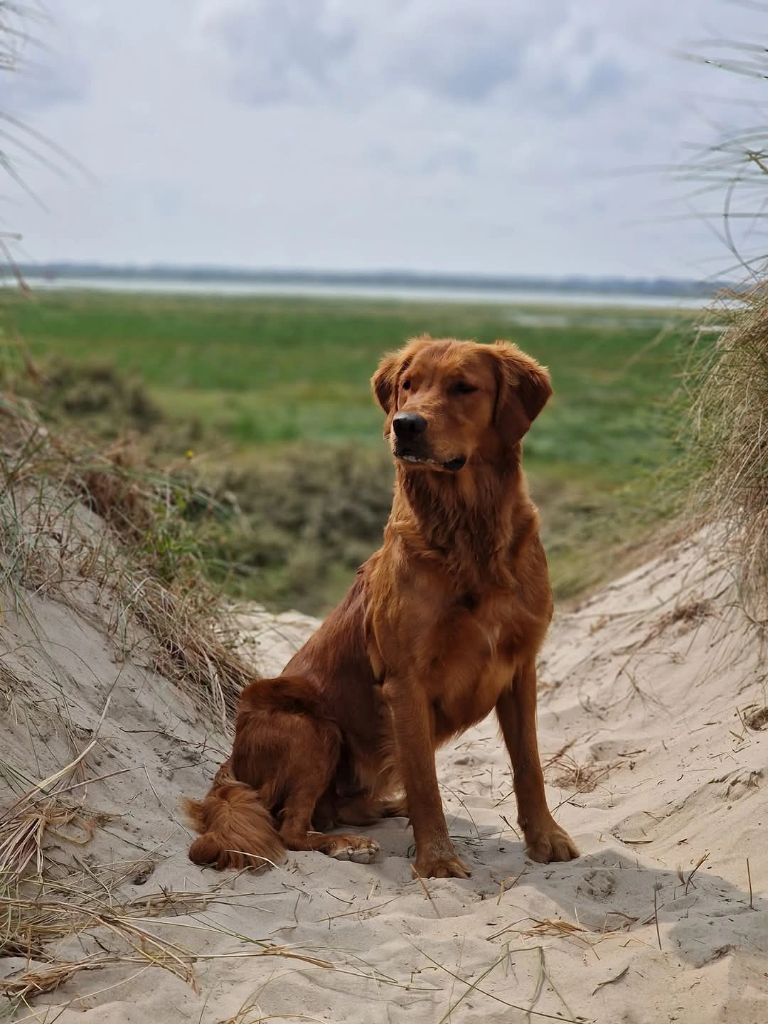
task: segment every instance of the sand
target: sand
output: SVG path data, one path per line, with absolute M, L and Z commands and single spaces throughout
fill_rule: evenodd
M 204 721 L 194 700 L 153 670 L 149 638 L 105 628 L 110 616 L 87 585 L 67 596 L 26 593 L 23 603 L 3 600 L 0 701 L 6 720 L 0 754 L 0 805 L 9 805 L 32 783 L 61 768 L 96 739 L 71 779 L 84 784 L 65 798 L 81 814 L 47 834 L 47 877 L 64 879 L 65 897 L 102 916 L 41 949 L 33 965 L 47 971 L 52 960 L 87 963 L 56 989 L 16 1005 L 16 1019 L 64 1024 L 163 1024 L 310 1020 L 367 1024 L 573 1020 L 604 1024 L 725 1021 L 744 1024 L 768 1022 L 768 862 L 766 780 L 768 677 L 760 633 L 744 615 L 716 532 L 680 545 L 602 590 L 569 614 L 558 614 L 541 660 L 540 736 L 552 809 L 580 846 L 582 858 L 565 865 L 527 862 L 518 834 L 509 767 L 493 721 L 485 722 L 439 753 L 439 775 L 450 831 L 474 874 L 467 880 L 415 880 L 411 871 L 412 834 L 405 819 L 393 819 L 367 830 L 382 847 L 374 865 L 336 862 L 314 853 L 290 854 L 284 864 L 261 874 L 220 874 L 195 867 L 185 858 L 190 835 L 178 811 L 181 795 L 202 795 L 229 742 L 214 720 Z M 247 607 L 234 615 L 243 651 L 265 672 L 275 672 L 316 623 L 298 614 L 275 616 Z M 131 951 L 109 914 L 179 946 L 177 976 L 134 953 L 134 963 L 113 962 Z M 0 959 L 0 978 L 23 977 L 31 963 L 19 956 Z

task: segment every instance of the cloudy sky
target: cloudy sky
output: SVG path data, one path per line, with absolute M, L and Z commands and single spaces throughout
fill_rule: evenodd
M 718 39 L 765 40 L 768 9 L 746 0 L 187 0 L 49 0 L 47 18 L 27 27 L 42 43 L 25 46 L 23 74 L 0 73 L 0 107 L 75 156 L 86 171 L 45 167 L 1 137 L 42 206 L 6 178 L 0 210 L 6 228 L 23 231 L 18 258 L 352 269 L 398 268 L 498 273 L 710 276 L 733 263 L 713 223 L 694 215 L 719 209 L 722 196 L 694 198 L 663 166 L 691 159 L 692 147 L 714 142 L 726 128 L 754 123 L 753 107 L 768 85 L 677 57 L 675 51 L 716 54 Z

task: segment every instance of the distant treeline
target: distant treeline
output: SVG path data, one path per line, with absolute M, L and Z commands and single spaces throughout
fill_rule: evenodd
M 149 265 L 132 265 L 63 262 L 18 264 L 17 270 L 30 279 L 65 280 L 133 280 L 191 282 L 227 282 L 235 284 L 261 284 L 443 289 L 447 291 L 466 290 L 556 292 L 694 297 L 709 297 L 725 290 L 739 290 L 732 282 L 720 280 L 699 280 L 668 278 L 593 277 L 577 275 L 558 277 L 447 274 L 393 270 L 367 271 L 335 271 L 237 268 L 210 266 Z

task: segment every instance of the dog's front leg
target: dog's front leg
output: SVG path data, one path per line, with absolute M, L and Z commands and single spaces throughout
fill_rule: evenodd
M 432 713 L 426 694 L 418 682 L 410 679 L 388 678 L 384 685 L 384 694 L 391 710 L 398 761 L 405 787 L 408 811 L 414 832 L 416 848 L 415 870 L 421 877 L 469 877 L 471 871 L 458 857 L 448 834 L 437 781 Z
M 512 686 L 504 692 L 497 702 L 496 711 L 513 768 L 513 780 L 518 809 L 518 821 L 524 833 L 528 855 L 537 862 L 566 861 L 578 856 L 578 850 L 566 831 L 556 824 L 547 805 L 536 733 L 536 693 L 537 685 L 535 664 L 532 658 L 516 673 Z

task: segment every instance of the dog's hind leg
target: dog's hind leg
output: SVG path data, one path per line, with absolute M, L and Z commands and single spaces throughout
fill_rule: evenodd
M 354 779 L 358 786 L 355 790 L 337 798 L 334 816 L 336 823 L 342 825 L 366 825 L 388 817 L 408 817 L 404 788 L 391 741 L 383 744 L 379 740 L 379 746 L 372 754 L 369 750 L 363 758 L 359 753 L 353 765 Z
M 350 859 L 368 862 L 374 859 L 378 846 L 365 836 L 328 835 L 313 830 L 313 819 L 320 821 L 325 809 L 327 795 L 339 763 L 341 741 L 338 726 L 325 716 L 321 696 L 315 686 L 305 678 L 284 676 L 271 680 L 258 680 L 243 690 L 232 759 L 232 771 L 237 779 L 264 793 L 265 804 L 278 820 L 280 840 L 287 849 L 297 851 L 319 851 L 340 859 Z
M 286 798 L 281 815 L 280 837 L 287 849 L 297 851 L 318 851 L 337 859 L 350 860 L 362 863 L 372 862 L 378 853 L 379 845 L 366 836 L 342 834 L 326 834 L 312 830 L 312 817 L 317 803 L 325 789 L 325 780 L 307 778 L 293 788 Z
M 339 802 L 335 817 L 338 824 L 347 825 L 366 825 L 371 824 L 383 818 L 402 816 L 408 817 L 405 797 L 385 799 L 363 794 L 350 797 Z

